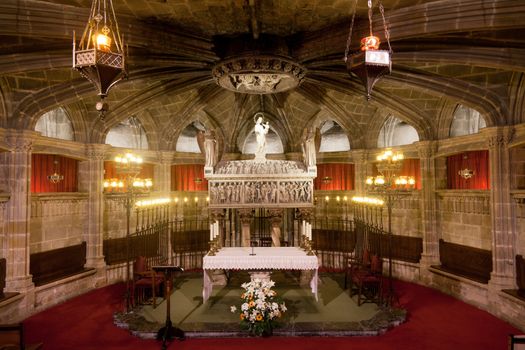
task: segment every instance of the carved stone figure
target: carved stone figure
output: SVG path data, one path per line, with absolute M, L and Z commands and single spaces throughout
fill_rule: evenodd
M 306 167 L 316 166 L 316 154 L 315 133 L 312 128 L 304 128 L 303 133 L 303 141 L 302 145 L 303 149 L 303 156 Z
M 254 130 L 256 134 L 257 146 L 256 153 L 256 159 L 265 159 L 266 149 L 266 136 L 269 130 L 269 122 L 263 123 L 263 119 L 260 115 L 256 120 Z
M 205 160 L 205 167 L 214 167 L 217 162 L 217 141 L 215 136 L 215 132 L 212 130 L 207 130 L 204 135 L 205 140 L 204 138 Z

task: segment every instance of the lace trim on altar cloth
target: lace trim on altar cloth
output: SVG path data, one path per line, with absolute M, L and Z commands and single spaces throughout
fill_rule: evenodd
M 309 256 L 301 249 L 294 247 L 259 247 L 253 248 L 255 255 L 250 255 L 252 248 L 246 247 L 236 247 L 232 248 L 224 248 L 217 252 L 215 256 L 205 256 L 203 259 L 203 269 L 228 269 L 251 270 L 276 269 L 291 270 L 314 270 L 318 269 L 318 260 L 316 256 Z

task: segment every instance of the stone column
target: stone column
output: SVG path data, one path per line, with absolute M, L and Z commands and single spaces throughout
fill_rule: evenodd
M 164 151 L 158 151 L 157 154 L 159 163 L 155 165 L 154 170 L 154 180 L 153 187 L 164 196 L 169 196 L 171 189 L 171 165 L 174 156 L 174 152 Z
M 239 216 L 241 223 L 241 246 L 246 247 L 250 247 L 251 245 L 251 236 L 250 227 L 253 220 L 253 214 L 252 209 L 248 208 L 241 208 L 243 209 L 238 209 Z
M 437 221 L 437 208 L 436 185 L 436 170 L 434 157 L 436 153 L 437 147 L 435 141 L 422 141 L 417 143 L 418 151 L 420 160 L 421 178 L 422 185 L 420 203 L 420 208 L 422 224 L 423 244 L 423 251 L 420 263 L 420 267 L 422 274 L 427 272 L 429 266 L 439 264 L 439 236 Z
M 86 258 L 86 267 L 96 268 L 97 272 L 96 285 L 105 283 L 105 264 L 103 252 L 104 230 L 103 226 L 104 208 L 103 180 L 104 178 L 104 159 L 108 146 L 101 144 L 88 144 L 86 147 L 87 160 L 80 163 L 79 190 L 83 192 L 88 192 L 88 204 L 86 228 L 83 238 L 86 242 L 87 247 Z
M 355 172 L 355 193 L 359 195 L 364 195 L 366 192 L 365 183 L 367 176 L 372 176 L 372 162 L 368 162 L 368 150 L 356 150 L 352 152 L 352 157 L 354 162 Z
M 515 219 L 513 211 L 512 197 L 510 192 L 511 188 L 510 179 L 510 154 L 508 145 L 512 138 L 514 130 L 512 127 L 499 127 L 484 130 L 487 135 L 489 153 L 490 169 L 491 214 L 492 226 L 492 245 L 493 267 L 489 286 L 496 290 L 515 287 L 515 267 L 514 263 L 516 235 Z
M 281 228 L 283 216 L 283 209 L 268 209 L 268 213 L 271 229 L 272 247 L 281 247 Z
M 28 131 L 18 131 L 10 130 L 6 140 L 12 151 L 5 156 L 7 168 L 8 184 L 10 198 L 6 207 L 6 216 L 7 252 L 6 291 L 10 292 L 31 293 L 26 296 L 28 306 L 32 303 L 34 287 L 30 273 L 30 241 L 31 193 L 30 187 L 31 171 L 32 137 L 35 133 Z

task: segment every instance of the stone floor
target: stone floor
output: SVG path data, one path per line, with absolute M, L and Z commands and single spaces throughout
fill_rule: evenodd
M 319 298 L 317 302 L 308 287 L 299 285 L 299 276 L 293 272 L 277 272 L 272 274 L 272 278 L 276 283 L 275 290 L 285 302 L 288 309 L 274 331 L 274 335 L 292 336 L 323 335 L 329 336 L 376 335 L 384 333 L 388 329 L 405 321 L 406 315 L 405 310 L 393 308 L 383 308 L 371 303 L 364 304 L 358 307 L 356 301 L 357 297 L 350 298 L 347 290 L 343 288 L 343 274 L 320 274 L 319 289 Z M 173 325 L 184 330 L 187 337 L 233 337 L 248 336 L 247 332 L 241 329 L 237 313 L 232 314 L 229 307 L 233 305 L 240 307 L 241 284 L 249 280 L 249 275 L 244 272 L 234 272 L 226 286 L 215 286 L 211 297 L 204 305 L 202 301 L 202 274 L 183 275 L 175 281 L 175 290 L 171 297 L 171 311 L 170 315 Z M 143 338 L 154 338 L 158 330 L 164 325 L 166 318 L 166 300 L 158 299 L 159 304 L 154 309 L 152 305 L 144 305 L 127 314 L 119 313 L 115 314 L 115 322 L 118 326 L 127 328 L 134 334 Z

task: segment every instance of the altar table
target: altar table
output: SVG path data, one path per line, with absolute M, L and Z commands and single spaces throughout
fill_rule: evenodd
M 214 256 L 205 255 L 203 259 L 203 301 L 206 302 L 209 298 L 211 294 L 213 286 L 211 275 L 211 271 L 219 269 L 224 270 L 247 270 L 251 271 L 272 270 L 313 270 L 313 276 L 310 282 L 310 288 L 318 301 L 318 260 L 316 255 L 307 255 L 305 251 L 296 247 L 228 247 L 220 249 Z M 250 255 L 253 251 L 256 255 Z

